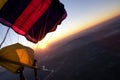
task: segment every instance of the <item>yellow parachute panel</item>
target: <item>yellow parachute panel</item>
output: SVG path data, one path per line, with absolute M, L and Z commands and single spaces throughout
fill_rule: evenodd
M 2 8 L 8 0 L 0 0 L 0 9 L 2 9 Z
M 18 69 L 22 66 L 26 66 L 31 68 L 35 68 L 33 67 L 34 57 L 34 52 L 31 48 L 27 47 L 24 46 L 18 43 L 2 48 L 0 51 L 0 65 L 4 67 L 10 71 L 16 73 Z
M 0 60 L 0 65 L 10 71 L 14 73 L 18 73 L 17 72 L 20 67 L 20 65 L 13 64 L 9 62 L 3 61 Z

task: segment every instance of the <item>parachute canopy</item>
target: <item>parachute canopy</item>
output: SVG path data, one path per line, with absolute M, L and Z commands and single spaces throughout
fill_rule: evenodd
M 1 0 L 0 3 L 0 10 L 2 8 L 7 1 L 8 0 Z
M 34 51 L 30 48 L 24 46 L 18 43 L 2 48 L 1 50 L 0 48 L 0 66 L 2 66 L 12 72 L 17 73 L 18 69 L 22 66 L 26 66 L 31 68 L 35 68 L 33 67 L 34 59 Z
M 64 5 L 58 0 L 0 0 L 0 23 L 1 23 L 7 26 L 12 28 L 13 30 L 19 34 L 20 34 L 26 37 L 28 40 L 33 42 L 36 43 L 44 38 L 47 33 L 56 30 L 57 26 L 58 25 L 66 18 L 67 14 L 65 8 L 64 10 Z

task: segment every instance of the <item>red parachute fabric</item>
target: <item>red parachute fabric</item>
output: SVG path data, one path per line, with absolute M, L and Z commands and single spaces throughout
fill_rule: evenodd
M 6 25 L 10 27 L 12 26 L 10 25 L 14 25 L 13 24 L 23 11 L 31 1 L 32 0 L 7 0 L 7 1 L 4 5 L 0 10 L 0 21 L 1 23 Z
M 28 33 L 28 31 L 32 26 L 38 19 L 40 17 L 41 17 L 42 14 L 46 11 L 50 4 L 52 0 L 32 0 L 32 1 L 26 8 L 23 12 L 18 18 L 14 24 L 13 24 L 12 28 L 17 32 L 24 35 L 24 33 L 25 35 L 27 31 Z
M 19 1 L 13 0 L 8 0 L 5 5 L 4 5 L 0 11 L 0 21 L 1 23 L 6 25 L 10 27 L 19 34 L 24 35 L 28 40 L 33 42 L 36 43 L 44 38 L 47 33 L 52 31 L 56 30 L 57 26 L 58 25 L 66 18 L 67 14 L 64 8 L 64 6 L 63 4 L 58 1 L 60 0 L 17 0 Z

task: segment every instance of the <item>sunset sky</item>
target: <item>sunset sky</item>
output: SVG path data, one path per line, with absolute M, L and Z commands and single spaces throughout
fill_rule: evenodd
M 40 48 L 43 44 L 44 46 L 42 47 L 45 47 L 46 44 L 47 49 L 49 45 L 54 43 L 54 42 L 59 40 L 76 33 L 86 29 L 89 28 L 90 28 L 90 26 L 94 25 L 109 19 L 118 15 L 120 15 L 120 0 L 60 0 L 65 6 L 65 8 L 67 12 L 68 16 L 67 17 L 61 24 L 62 25 L 59 25 L 56 31 L 48 34 L 43 40 L 36 44 L 31 43 L 22 36 L 17 34 L 11 29 L 9 33 L 5 42 L 2 47 L 18 42 L 27 46 L 29 46 L 33 48 L 37 46 L 37 48 Z M 0 43 L 3 40 L 5 33 L 6 32 L 8 27 L 4 26 L 1 23 L 0 25 Z

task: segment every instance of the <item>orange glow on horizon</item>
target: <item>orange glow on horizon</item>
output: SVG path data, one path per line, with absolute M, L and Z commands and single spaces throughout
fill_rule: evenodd
M 90 20 L 92 21 L 84 22 L 88 24 L 84 24 L 78 25 L 82 27 L 78 27 L 80 28 L 75 31 L 78 32 L 88 29 L 89 28 L 95 27 L 94 26 L 96 25 L 104 22 L 111 19 L 120 15 L 118 12 L 119 11 L 115 11 L 117 12 L 109 13 L 109 15 L 107 14 L 102 15 L 104 16 L 96 17 L 97 18 Z
M 87 29 L 92 28 L 96 25 L 102 23 L 115 17 L 119 15 L 118 11 L 113 12 L 109 13 L 109 16 L 107 12 L 106 14 L 99 16 L 95 16 L 92 18 L 90 19 L 92 20 L 87 20 L 82 22 L 81 20 L 78 24 L 75 25 L 73 24 L 72 23 L 67 25 L 65 24 L 64 24 L 60 26 L 64 27 L 64 29 L 63 30 L 58 27 L 57 30 L 52 33 L 47 34 L 45 38 L 39 43 L 38 44 L 38 49 L 45 50 L 46 50 L 47 47 L 49 50 L 49 46 L 57 42 L 58 41 L 65 39 L 65 38 L 77 33 L 83 31 Z M 74 26 L 74 28 L 70 29 L 71 26 Z M 69 27 L 68 29 L 67 27 L 68 25 Z M 66 27 L 66 30 L 65 28 Z
M 105 15 L 94 18 L 90 21 L 87 21 L 78 25 L 80 26 L 77 28 L 75 28 L 71 30 L 66 30 L 66 32 L 61 32 L 62 34 L 63 35 L 59 34 L 56 35 L 56 31 L 54 35 L 58 37 L 53 37 L 48 41 L 51 43 L 47 43 L 48 45 L 60 40 L 64 39 L 64 38 L 74 34 L 82 31 L 87 29 L 92 28 L 96 25 L 102 23 L 115 17 L 119 15 L 118 13 L 117 15 L 117 11 L 116 13 L 110 13 L 109 15 L 107 14 L 103 14 Z

